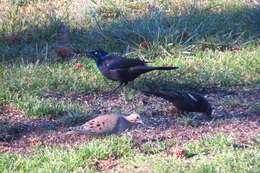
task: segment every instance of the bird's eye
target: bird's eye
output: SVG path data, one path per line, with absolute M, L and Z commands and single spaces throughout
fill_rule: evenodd
M 96 51 L 92 53 L 95 55 L 98 55 L 98 52 Z

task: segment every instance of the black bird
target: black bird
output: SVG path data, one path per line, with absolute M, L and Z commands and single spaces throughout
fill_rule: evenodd
M 154 95 L 165 99 L 169 101 L 179 110 L 183 113 L 186 112 L 198 112 L 206 114 L 207 116 L 211 116 L 212 112 L 212 108 L 209 102 L 202 96 L 196 93 L 191 92 L 179 91 L 169 90 L 153 89 L 153 91 L 143 91 L 146 93 Z
M 105 51 L 101 49 L 96 49 L 88 52 L 86 54 L 87 57 L 94 59 L 99 70 L 104 76 L 111 80 L 120 82 L 120 85 L 113 90 L 115 90 L 119 88 L 128 84 L 128 82 L 133 80 L 136 78 L 140 75 L 147 72 L 155 70 L 171 70 L 178 69 L 178 67 L 156 67 L 146 66 L 146 62 L 139 59 L 131 59 L 112 54 L 110 54 Z

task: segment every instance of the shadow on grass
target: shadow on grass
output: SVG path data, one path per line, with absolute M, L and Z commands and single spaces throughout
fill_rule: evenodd
M 27 133 L 32 133 L 39 132 L 44 133 L 51 130 L 55 130 L 55 127 L 56 123 L 48 121 L 49 120 L 30 120 L 30 122 L 22 122 L 10 123 L 7 119 L 6 121 L 0 122 L 0 141 L 5 142 L 10 142 L 16 140 L 18 140 L 24 136 L 26 136 Z
M 70 113 L 66 116 L 63 117 L 56 120 L 49 120 L 37 118 L 24 117 L 9 117 L 8 119 L 3 117 L 4 118 L 0 120 L 0 142 L 9 142 L 21 139 L 22 138 L 27 136 L 27 134 L 36 134 L 40 135 L 52 131 L 57 130 L 61 128 L 65 128 L 66 129 L 72 126 L 75 126 L 80 125 L 84 123 L 89 120 L 94 115 L 90 115 L 77 112 L 73 112 L 75 113 Z M 14 118 L 16 120 L 11 120 Z
M 170 15 L 165 11 L 156 7 L 150 7 L 147 13 L 133 19 L 128 19 L 122 14 L 117 15 L 113 20 L 97 20 L 102 18 L 100 14 L 96 13 L 96 22 L 93 22 L 93 29 L 86 28 L 82 29 L 70 27 L 67 31 L 69 45 L 76 47 L 83 51 L 95 48 L 102 48 L 108 51 L 125 53 L 135 49 L 140 48 L 139 44 L 144 40 L 151 42 L 153 46 L 148 49 L 141 49 L 148 57 L 152 57 L 162 51 L 162 47 L 171 54 L 174 54 L 175 48 L 177 46 L 189 47 L 191 45 L 195 45 L 202 49 L 214 49 L 225 50 L 230 49 L 234 46 L 246 45 L 258 40 L 260 36 L 260 8 L 256 6 L 252 7 L 246 6 L 228 11 L 221 11 L 222 5 L 203 7 L 199 7 L 198 4 L 188 4 L 182 13 L 176 10 L 176 14 Z M 62 19 L 56 16 L 50 16 L 51 20 L 49 24 L 38 27 L 32 27 L 26 31 L 22 31 L 17 33 L 9 33 L 10 37 L 6 37 L 2 36 L 0 40 L 0 61 L 17 62 L 15 61 L 33 62 L 40 60 L 50 62 L 51 64 L 54 54 L 49 47 L 62 43 L 62 37 L 65 25 Z

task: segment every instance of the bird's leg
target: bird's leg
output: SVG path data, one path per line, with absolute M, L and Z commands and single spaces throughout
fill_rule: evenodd
M 118 89 L 128 84 L 126 83 L 128 82 L 121 82 L 118 86 L 110 91 L 112 93 Z

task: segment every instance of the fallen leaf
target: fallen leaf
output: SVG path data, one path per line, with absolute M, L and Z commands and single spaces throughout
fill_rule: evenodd
M 70 53 L 73 51 L 69 48 L 65 47 L 57 47 L 56 46 L 55 51 L 57 55 L 58 56 L 62 58 L 66 58 L 70 56 Z
M 93 164 L 91 165 L 93 166 L 97 169 L 101 171 L 102 171 L 106 170 L 111 169 L 118 165 L 118 163 L 114 160 L 111 158 L 110 158 L 106 160 L 95 160 Z
M 140 44 L 140 46 L 147 49 L 148 48 L 151 46 L 150 42 L 146 41 L 142 41 Z
M 38 138 L 32 138 L 34 139 L 30 139 L 32 140 L 30 141 L 32 146 L 34 146 L 40 143 L 40 139 Z
M 238 48 L 232 48 L 232 52 L 235 53 L 239 52 L 241 50 Z
M 74 66 L 74 69 L 79 70 L 83 68 L 84 66 L 84 65 L 80 63 L 76 63 Z
M 187 150 L 182 149 L 182 150 L 175 151 L 174 154 L 177 158 L 183 158 L 188 156 L 188 154 Z

